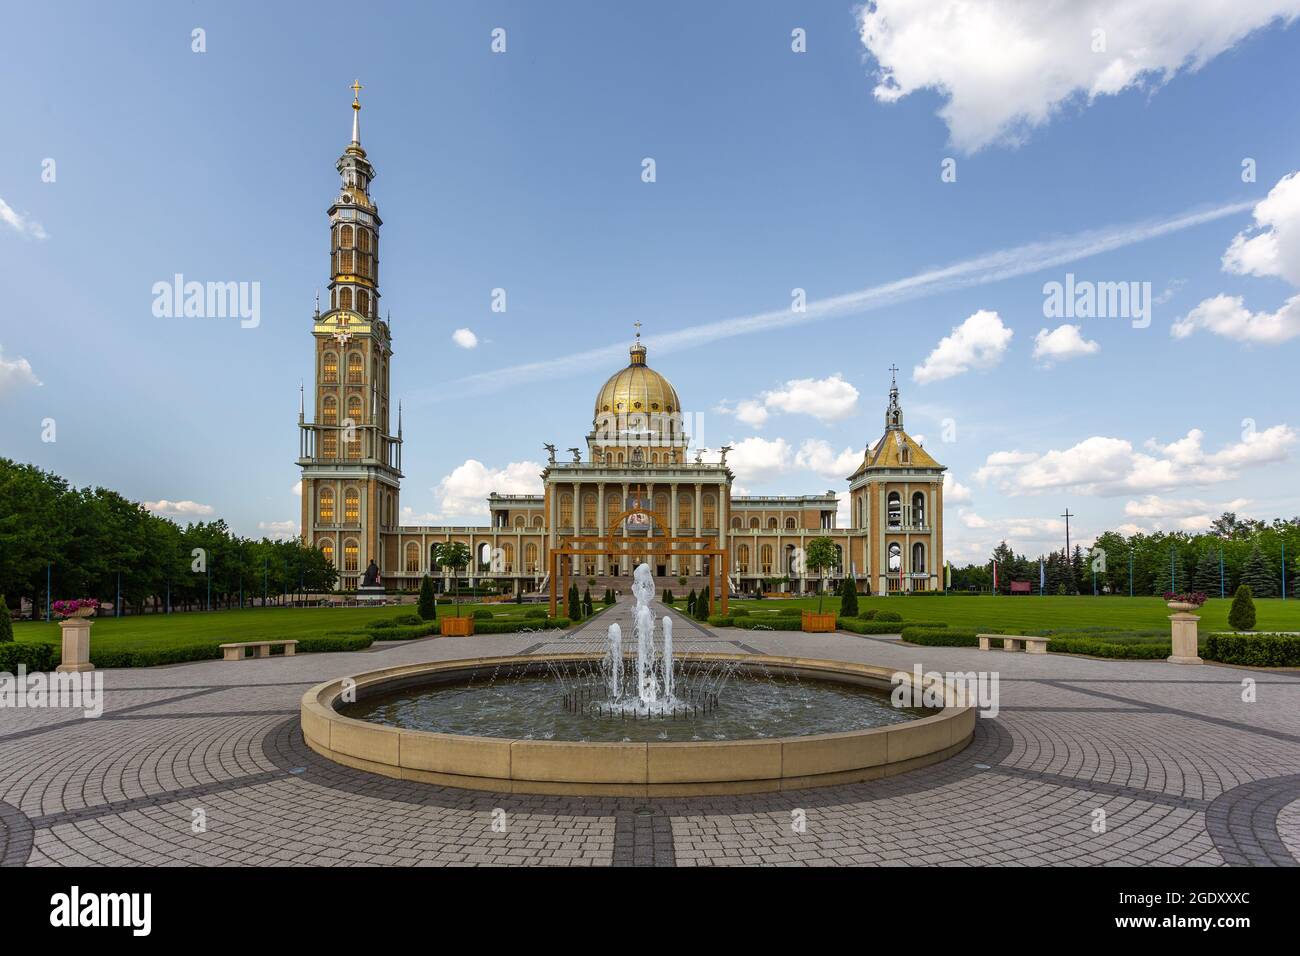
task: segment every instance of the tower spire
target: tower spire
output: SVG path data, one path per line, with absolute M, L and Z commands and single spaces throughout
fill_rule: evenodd
M 359 79 L 355 79 L 351 87 L 354 93 L 354 101 L 352 105 L 353 113 L 353 121 L 351 142 L 356 145 L 360 145 L 359 134 L 359 114 L 361 107 L 359 101 L 359 91 L 364 87 L 359 83 Z
M 897 365 L 891 365 L 891 386 L 889 394 L 889 403 L 886 416 L 886 429 L 903 429 L 903 420 L 896 379 Z

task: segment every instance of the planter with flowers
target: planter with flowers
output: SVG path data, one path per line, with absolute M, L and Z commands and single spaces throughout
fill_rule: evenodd
M 95 599 L 71 599 L 52 602 L 51 609 L 60 619 L 62 634 L 62 661 L 56 670 L 60 672 L 81 672 L 93 670 L 93 666 L 89 661 L 90 630 L 92 625 L 91 619 L 98 608 L 100 603 Z
M 1198 609 L 1207 601 L 1207 596 L 1200 592 L 1177 593 L 1170 591 L 1164 593 L 1163 597 L 1169 608 L 1175 612 L 1170 616 L 1172 631 L 1172 653 L 1167 659 L 1170 663 L 1183 664 L 1203 664 L 1198 652 L 1198 628 L 1199 616 L 1190 612 Z

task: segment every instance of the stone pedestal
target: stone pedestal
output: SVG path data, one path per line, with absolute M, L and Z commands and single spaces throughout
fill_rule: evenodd
M 94 666 L 89 662 L 90 632 L 92 623 L 89 619 L 73 617 L 60 622 L 62 633 L 62 663 L 55 669 L 59 672 L 84 672 L 93 670 Z
M 1198 655 L 1198 616 L 1181 611 L 1168 616 L 1172 623 L 1172 654 L 1167 659 L 1170 663 L 1181 664 L 1203 664 L 1202 660 Z
M 379 585 L 373 586 L 368 586 L 362 585 L 357 588 L 356 594 L 358 602 L 364 602 L 383 603 L 387 598 L 387 594 L 383 586 Z

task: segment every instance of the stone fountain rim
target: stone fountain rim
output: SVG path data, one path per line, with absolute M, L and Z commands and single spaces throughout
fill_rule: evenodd
M 305 692 L 300 702 L 300 722 L 306 743 L 317 753 L 337 763 L 394 778 L 469 789 L 516 793 L 609 796 L 685 796 L 764 792 L 843 784 L 890 776 L 946 759 L 969 744 L 977 716 L 974 707 L 959 705 L 954 685 L 943 677 L 945 706 L 936 713 L 900 724 L 823 734 L 719 741 L 636 742 L 543 740 L 462 735 L 391 727 L 341 715 L 335 708 L 347 680 L 354 681 L 358 691 L 374 691 L 386 684 L 408 683 L 425 676 L 503 667 L 513 668 L 602 659 L 599 653 L 464 658 L 388 667 L 324 681 Z M 914 686 L 914 674 L 883 666 L 809 658 L 746 654 L 683 653 L 677 659 L 758 665 L 834 682 L 836 676 L 887 684 L 899 672 Z

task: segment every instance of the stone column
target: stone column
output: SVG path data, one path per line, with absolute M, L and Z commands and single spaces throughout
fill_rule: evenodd
M 597 486 L 597 526 L 599 535 L 604 538 L 606 531 L 606 485 L 601 481 Z M 597 573 L 604 576 L 607 572 L 607 556 L 602 554 L 597 557 Z
M 87 618 L 77 618 L 73 617 L 60 622 L 62 634 L 62 647 L 61 664 L 55 669 L 59 672 L 85 672 L 93 670 L 94 666 L 89 661 L 90 636 L 91 620 Z
M 696 482 L 694 486 L 693 514 L 695 529 L 695 534 L 697 538 L 702 536 L 702 483 Z M 697 556 L 693 559 L 695 575 L 703 574 L 702 558 Z
M 1199 616 L 1187 612 L 1194 606 L 1170 602 L 1169 606 L 1177 612 L 1169 616 L 1172 623 L 1172 653 L 1166 661 L 1177 664 L 1200 664 L 1204 661 L 1199 657 L 1197 640 Z

